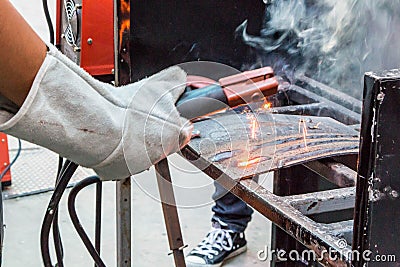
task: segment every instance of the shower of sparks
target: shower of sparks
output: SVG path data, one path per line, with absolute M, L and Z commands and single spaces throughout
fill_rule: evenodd
M 242 167 L 245 168 L 251 166 L 260 162 L 261 161 L 261 157 L 256 157 L 258 158 L 255 158 L 239 162 L 238 163 L 238 167 Z
M 304 119 L 300 119 L 299 122 L 299 133 L 302 133 L 303 135 L 304 143 L 306 150 L 308 150 L 307 141 L 307 128 L 306 121 Z
M 250 125 L 249 124 L 250 130 L 250 138 L 253 140 L 257 138 L 258 128 L 259 130 L 259 125 L 257 119 L 255 115 L 251 113 L 247 113 L 247 115 L 246 116 L 249 121 Z
M 272 103 L 271 103 L 267 101 L 266 101 L 257 109 L 257 113 L 261 113 L 266 111 L 270 111 L 272 107 Z
M 267 110 L 271 109 L 272 105 L 273 104 L 269 102 L 265 102 L 262 107 L 263 110 Z

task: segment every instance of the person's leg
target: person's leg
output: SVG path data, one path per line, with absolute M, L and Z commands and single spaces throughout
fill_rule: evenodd
M 227 228 L 235 232 L 244 232 L 247 226 L 251 219 L 254 210 L 245 203 L 240 199 L 220 185 L 219 183 L 215 182 L 215 187 L 216 189 L 213 195 L 213 199 L 215 200 L 215 205 L 211 208 L 214 213 L 212 219 L 212 223 L 217 222 L 221 224 L 226 224 Z
M 215 187 L 216 189 L 213 198 L 216 204 L 211 208 L 214 213 L 212 220 L 212 229 L 208 232 L 206 236 L 186 257 L 186 263 L 188 267 L 217 267 L 222 265 L 225 260 L 240 254 L 245 251 L 247 247 L 244 232 L 249 222 L 250 222 L 253 211 L 249 206 L 233 194 L 220 185 L 219 183 L 215 182 Z

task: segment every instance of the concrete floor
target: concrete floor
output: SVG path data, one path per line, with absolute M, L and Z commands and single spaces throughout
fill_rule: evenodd
M 133 266 L 173 266 L 173 260 L 171 256 L 167 256 L 168 250 L 168 244 L 156 186 L 154 170 L 135 176 L 132 190 Z M 3 266 L 42 266 L 39 244 L 39 237 L 42 220 L 51 192 L 37 195 L 16 199 L 6 200 L 4 204 L 4 214 L 6 226 Z M 189 245 L 187 252 L 201 240 L 210 227 L 211 207 L 212 203 L 211 198 L 213 191 L 212 181 L 178 156 L 171 156 L 171 162 L 173 178 L 176 187 L 177 199 L 185 243 Z M 270 234 L 270 223 L 256 212 L 247 232 L 248 252 L 228 262 L 225 266 L 269 266 L 269 262 L 262 262 L 257 259 L 257 252 L 269 244 Z M 102 237 L 102 254 L 107 266 L 116 266 L 115 231 L 115 183 L 107 181 L 104 185 Z M 66 266 L 92 266 L 90 258 L 73 228 L 67 213 L 65 198 L 60 205 L 60 221 L 65 251 L 65 260 Z M 48 40 L 48 35 L 40 0 L 11 0 L 18 9 L 43 39 Z M 78 201 L 79 205 L 78 210 L 82 223 L 89 233 L 93 233 L 94 215 L 93 193 L 95 189 L 91 188 L 79 195 Z M 49 1 L 53 10 L 55 1 Z M 266 178 L 266 184 L 271 184 L 270 178 Z

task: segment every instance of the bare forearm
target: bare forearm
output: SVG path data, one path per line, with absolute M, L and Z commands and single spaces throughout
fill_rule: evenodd
M 31 86 L 35 76 L 39 69 L 44 59 L 46 52 L 46 47 L 43 42 L 11 4 L 8 0 L 0 0 L 0 93 L 18 105 L 21 106 L 27 95 Z

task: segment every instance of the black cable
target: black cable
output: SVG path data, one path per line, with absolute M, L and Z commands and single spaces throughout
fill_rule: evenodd
M 58 208 L 58 205 L 65 190 L 69 182 L 72 177 L 78 166 L 78 165 L 68 160 L 66 160 L 62 169 L 61 176 L 60 174 L 59 180 L 47 208 L 44 219 L 42 225 L 41 233 L 40 237 L 41 243 L 41 250 L 43 262 L 45 267 L 52 267 L 51 259 L 49 249 L 49 235 L 51 227 L 53 220 Z
M 97 267 L 106 267 L 99 254 L 96 250 L 85 231 L 79 220 L 75 207 L 75 201 L 78 194 L 81 190 L 90 185 L 95 183 L 99 184 L 101 181 L 98 176 L 92 176 L 83 180 L 78 183 L 72 188 L 68 197 L 68 210 L 73 224 L 76 230 L 88 251 L 94 260 Z M 96 211 L 98 206 L 96 203 Z
M 57 175 L 57 180 L 60 175 L 63 167 L 64 160 L 63 157 L 59 156 L 58 164 Z
M 52 224 L 53 228 L 53 236 L 54 244 L 57 260 L 57 266 L 59 267 L 63 267 L 63 247 L 61 239 L 61 236 L 58 223 L 58 210 L 57 208 L 54 215 L 54 219 Z M 49 31 L 50 41 L 50 43 L 54 45 L 55 41 L 54 34 L 54 30 L 52 22 L 49 11 L 48 4 L 47 0 L 42 0 L 43 9 L 48 27 Z M 56 184 L 56 186 L 59 181 L 60 175 L 62 170 L 63 158 L 59 156 L 59 161 L 57 175 Z
M 57 261 L 57 265 L 58 267 L 62 267 L 64 266 L 63 259 L 63 247 L 60 230 L 59 229 L 59 219 L 58 208 L 55 213 L 52 225 L 53 234 L 53 238 L 55 250 Z M 56 186 L 59 181 L 61 172 L 62 172 L 63 168 L 63 158 L 59 155 L 58 166 L 56 182 Z
M 0 182 L 2 179 L 16 161 L 20 155 L 22 147 L 21 141 L 22 140 L 18 139 L 18 149 L 16 154 L 10 164 L 1 172 L 0 177 Z
M 96 185 L 96 205 L 95 210 L 96 208 L 95 218 L 96 216 L 95 223 L 95 248 L 99 255 L 100 255 L 101 243 L 101 222 L 102 212 L 101 208 L 102 192 L 102 182 L 98 182 Z M 95 267 L 98 267 L 97 263 L 96 265 L 95 263 Z
M 47 0 L 42 0 L 43 8 L 45 15 L 46 21 L 49 29 L 50 39 L 50 43 L 54 45 L 55 41 L 54 36 L 54 30 L 52 22 L 49 11 Z

